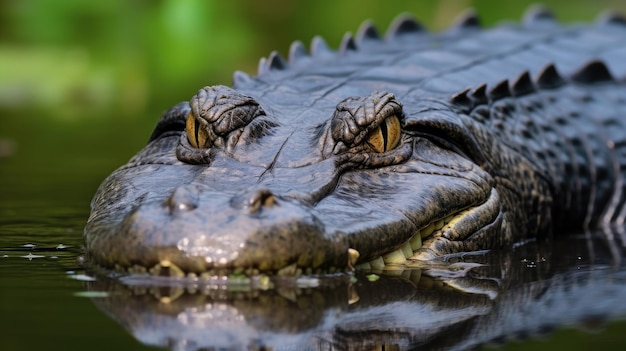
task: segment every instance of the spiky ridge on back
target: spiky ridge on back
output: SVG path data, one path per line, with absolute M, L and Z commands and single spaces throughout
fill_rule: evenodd
M 566 80 L 558 73 L 554 64 L 548 64 L 541 71 L 533 82 L 528 71 L 525 71 L 516 78 L 510 85 L 508 79 L 503 80 L 488 90 L 486 84 L 483 83 L 473 90 L 467 88 L 457 93 L 452 95 L 449 101 L 462 108 L 464 112 L 468 112 L 478 105 L 496 101 L 511 96 L 517 97 L 527 95 L 542 89 L 553 89 L 565 84 Z M 590 83 L 614 80 L 608 68 L 602 61 L 592 60 L 587 63 L 572 75 L 569 79 L 574 82 L 583 83 Z
M 278 51 L 272 51 L 268 57 L 259 59 L 257 75 L 263 76 L 275 71 L 287 70 L 293 65 L 316 57 L 332 55 L 344 55 L 349 52 L 358 52 L 360 46 L 367 42 L 393 41 L 407 34 L 425 33 L 427 29 L 410 14 L 400 14 L 390 25 L 383 39 L 373 22 L 368 20 L 363 22 L 354 37 L 351 33 L 345 33 L 337 51 L 332 50 L 322 37 L 316 36 L 312 39 L 309 53 L 301 41 L 294 41 L 290 47 L 287 61 Z M 527 10 L 523 17 L 522 23 L 528 27 L 537 27 L 555 24 L 555 16 L 550 10 L 540 5 L 534 5 Z M 449 32 L 475 30 L 482 28 L 480 19 L 474 10 L 468 10 L 459 16 L 448 30 Z M 548 88 L 558 81 L 560 77 L 552 65 L 545 67 L 541 74 L 537 77 L 536 84 L 542 88 Z M 608 11 L 599 15 L 596 21 L 598 25 L 615 25 L 626 26 L 626 17 L 614 12 Z M 530 81 L 522 74 L 510 89 L 513 96 L 532 92 Z M 245 85 L 251 83 L 251 76 L 241 71 L 235 71 L 233 78 L 234 85 Z M 581 69 L 581 74 L 587 74 L 587 79 L 595 79 L 593 73 L 597 73 L 591 66 L 597 66 L 598 63 L 591 62 Z M 506 94 L 504 86 L 491 88 L 488 94 L 493 97 L 499 93 Z M 477 87 L 474 95 L 482 94 L 481 87 Z M 577 76 L 576 81 L 585 81 L 585 77 Z

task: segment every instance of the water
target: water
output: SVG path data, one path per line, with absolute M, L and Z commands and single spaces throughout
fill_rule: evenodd
M 90 299 L 79 295 L 85 291 L 85 282 L 76 278 L 84 271 L 77 260 L 82 252 L 82 230 L 89 212 L 90 198 L 103 177 L 128 156 L 123 154 L 112 157 L 97 151 L 104 142 L 94 135 L 106 129 L 89 120 L 84 123 L 65 123 L 57 127 L 46 118 L 36 119 L 34 113 L 0 115 L 2 126 L 0 132 L 12 149 L 0 162 L 0 350 L 62 349 L 66 350 L 91 349 L 108 350 L 115 347 L 122 349 L 143 349 L 141 345 L 118 324 L 100 312 Z

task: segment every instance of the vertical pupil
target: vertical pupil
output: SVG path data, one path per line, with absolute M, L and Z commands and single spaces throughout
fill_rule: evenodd
M 384 120 L 380 125 L 381 132 L 383 139 L 383 151 L 387 151 L 388 137 L 387 120 Z
M 199 145 L 200 142 L 199 137 L 199 133 L 200 125 L 197 119 L 194 118 L 194 138 L 199 148 L 202 148 L 203 146 L 204 145 Z

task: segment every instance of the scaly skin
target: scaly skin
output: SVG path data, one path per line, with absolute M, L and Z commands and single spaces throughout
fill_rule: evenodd
M 275 53 L 262 62 L 256 78 L 236 72 L 233 87 L 215 86 L 202 88 L 189 102 L 177 105 L 163 115 L 146 147 L 103 182 L 92 203 L 92 212 L 84 233 L 89 258 L 98 265 L 124 271 L 176 276 L 239 273 L 292 275 L 350 269 L 356 265 L 369 269 L 410 260 L 431 260 L 445 255 L 511 245 L 555 230 L 581 229 L 624 221 L 624 166 L 626 162 L 626 86 L 612 77 L 626 77 L 626 25 L 610 16 L 592 26 L 560 27 L 542 11 L 527 14 L 523 24 L 480 30 L 471 15 L 447 32 L 428 34 L 404 17 L 397 20 L 383 41 L 370 24 L 363 24 L 355 41 L 347 36 L 337 53 L 329 50 L 321 39 L 314 39 L 310 56 L 298 41 L 291 46 L 288 63 Z

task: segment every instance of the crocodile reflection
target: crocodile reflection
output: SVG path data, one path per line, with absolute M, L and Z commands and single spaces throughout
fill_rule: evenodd
M 239 286 L 196 285 L 189 283 L 173 286 L 148 285 L 144 282 L 101 278 L 87 284 L 90 291 L 108 291 L 107 297 L 93 299 L 95 304 L 123 326 L 141 342 L 175 350 L 326 350 L 335 349 L 366 350 L 445 349 L 468 349 L 484 344 L 547 333 L 556 328 L 574 325 L 585 325 L 588 321 L 609 320 L 626 317 L 626 272 L 620 258 L 608 250 L 605 241 L 587 238 L 583 236 L 539 244 L 531 243 L 507 252 L 496 252 L 453 259 L 445 264 L 390 270 L 376 274 L 361 272 L 309 280 L 308 285 L 291 281 L 274 281 L 271 289 L 252 289 Z

